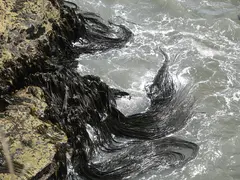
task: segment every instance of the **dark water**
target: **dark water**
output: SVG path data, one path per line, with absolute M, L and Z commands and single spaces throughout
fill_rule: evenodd
M 197 143 L 200 147 L 198 156 L 184 167 L 173 172 L 149 172 L 140 179 L 157 180 L 161 179 L 168 180 L 240 180 L 240 84 L 239 80 L 240 74 L 240 22 L 237 17 L 240 12 L 240 0 L 213 0 L 209 1 L 199 0 L 88 0 L 74 0 L 83 10 L 96 12 L 100 14 L 104 19 L 123 24 L 130 28 L 135 35 L 125 48 L 92 55 L 82 55 L 79 59 L 79 71 L 83 74 L 97 74 L 107 83 L 112 86 L 129 92 L 132 96 L 131 100 L 124 98 L 118 101 L 118 107 L 126 114 L 131 114 L 145 110 L 149 103 L 145 91 L 145 86 L 150 83 L 163 61 L 159 48 L 160 46 L 170 57 L 170 70 L 175 79 L 176 83 L 188 84 L 192 85 L 191 93 L 196 97 L 195 114 L 186 127 L 174 136 Z

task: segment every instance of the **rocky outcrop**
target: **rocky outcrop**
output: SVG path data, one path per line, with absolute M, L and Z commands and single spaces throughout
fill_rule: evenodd
M 58 58 L 68 56 L 71 58 L 71 41 L 79 36 L 80 31 L 77 28 L 82 24 L 78 22 L 74 23 L 76 19 L 73 12 L 70 8 L 64 7 L 63 2 L 59 0 L 5 0 L 0 2 L 0 98 L 0 130 L 2 142 L 7 140 L 7 147 L 0 146 L 0 179 L 10 179 L 9 169 L 4 148 L 7 148 L 15 171 L 15 179 L 38 179 L 42 178 L 45 179 L 56 171 L 57 167 L 55 161 L 55 157 L 64 144 L 67 142 L 67 138 L 63 131 L 62 131 L 44 118 L 44 112 L 47 107 L 43 93 L 41 89 L 37 87 L 25 87 L 23 82 L 25 77 L 32 73 L 45 70 L 53 65 L 54 58 Z
M 71 47 L 71 41 L 77 38 L 81 32 L 81 24 L 73 10 L 64 6 L 62 1 L 58 0 L 34 0 L 30 1 L 26 0 L 8 0 L 4 1 L 0 1 L 0 17 L 1 21 L 0 28 L 0 94 L 5 94 L 14 90 L 14 87 L 20 87 L 24 77 L 31 73 L 33 73 L 44 69 L 47 65 L 53 61 L 52 57 L 56 58 L 65 56 L 66 54 L 70 59 L 72 54 Z

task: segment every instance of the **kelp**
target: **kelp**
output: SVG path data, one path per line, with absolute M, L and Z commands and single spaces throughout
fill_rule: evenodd
M 65 8 L 68 8 L 73 9 L 76 11 L 78 19 L 79 19 L 82 25 L 80 38 L 74 44 L 76 49 L 77 49 L 78 54 L 79 52 L 84 53 L 93 53 L 97 51 L 104 51 L 115 48 L 120 48 L 124 46 L 130 40 L 133 35 L 131 31 L 126 27 L 125 26 L 116 24 L 110 21 L 107 22 L 103 20 L 100 16 L 94 13 L 90 12 L 81 12 L 77 6 L 77 5 L 71 2 L 67 1 L 65 1 Z
M 54 124 L 60 127 L 66 134 L 68 138 L 68 145 L 65 150 L 59 153 L 55 158 L 58 165 L 58 170 L 50 179 L 86 179 L 95 180 L 130 179 L 151 170 L 157 170 L 173 169 L 181 167 L 191 160 L 197 155 L 198 147 L 196 144 L 174 137 L 169 137 L 169 135 L 177 131 L 186 125 L 187 120 L 191 117 L 192 113 L 193 100 L 189 94 L 187 87 L 179 89 L 176 88 L 169 72 L 168 67 L 169 60 L 167 54 L 163 51 L 161 51 L 165 59 L 162 66 L 157 73 L 152 83 L 147 90 L 147 95 L 151 102 L 150 107 L 144 112 L 128 116 L 126 116 L 117 109 L 116 98 L 120 98 L 129 94 L 120 90 L 111 88 L 98 77 L 93 75 L 81 76 L 77 71 L 75 57 L 83 53 L 93 53 L 99 51 L 105 51 L 114 48 L 121 48 L 130 40 L 133 35 L 131 31 L 124 26 L 102 20 L 100 16 L 89 12 L 80 12 L 75 4 L 69 2 L 65 2 L 64 11 L 70 12 L 65 16 L 69 24 L 71 21 L 74 26 L 69 30 L 65 28 L 63 34 L 68 34 L 68 40 L 61 34 L 51 36 L 49 46 L 43 48 L 46 50 L 49 61 L 42 63 L 40 67 L 33 71 L 28 72 L 28 76 L 21 76 L 21 83 L 18 78 L 14 84 L 16 90 L 25 86 L 35 86 L 39 87 L 43 90 L 47 104 L 43 119 L 48 119 Z M 61 32 L 62 28 L 56 31 Z M 75 42 L 73 45 L 68 42 Z M 70 33 L 78 31 L 72 35 Z M 57 24 L 54 28 L 58 28 Z
M 82 21 L 85 25 L 86 33 L 82 35 L 78 42 L 76 45 L 80 51 L 84 52 L 85 53 L 92 53 L 98 51 L 105 51 L 112 48 L 120 48 L 124 46 L 129 40 L 132 36 L 132 32 L 129 29 L 122 25 L 118 25 L 114 23 L 109 21 L 107 26 L 104 22 L 102 18 L 94 13 L 88 12 L 84 12 L 86 13 L 78 14 L 78 16 Z
M 34 85 L 42 88 L 46 96 L 47 102 L 49 106 L 46 112 L 46 118 L 59 125 L 66 132 L 71 148 L 71 161 L 75 172 L 84 179 L 121 179 L 135 176 L 153 169 L 167 166 L 173 168 L 180 167 L 196 156 L 198 149 L 196 144 L 172 137 L 165 137 L 168 135 L 182 128 L 191 115 L 192 101 L 187 95 L 187 89 L 176 90 L 172 79 L 168 71 L 168 60 L 166 59 L 162 67 L 158 72 L 152 84 L 149 88 L 148 96 L 151 100 L 151 105 L 147 111 L 126 117 L 117 109 L 115 100 L 117 91 L 113 90 L 98 77 L 92 75 L 82 76 L 74 69 L 62 68 L 54 72 L 48 73 L 36 73 L 25 79 L 26 85 Z M 110 157 L 99 162 L 98 157 Z M 69 178 L 76 179 L 75 175 L 65 175 Z M 122 95 L 128 95 L 126 92 Z

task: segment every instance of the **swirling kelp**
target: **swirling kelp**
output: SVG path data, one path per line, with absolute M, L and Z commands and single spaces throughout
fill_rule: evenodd
M 197 155 L 198 148 L 196 144 L 173 137 L 165 137 L 182 128 L 191 115 L 192 100 L 187 93 L 187 87 L 177 91 L 168 70 L 168 56 L 162 51 L 165 60 L 148 90 L 147 94 L 151 102 L 148 111 L 125 117 L 117 108 L 115 99 L 128 94 L 119 90 L 111 88 L 97 77 L 92 75 L 82 76 L 77 72 L 74 58 L 83 53 L 93 53 L 97 51 L 103 51 L 113 48 L 119 48 L 125 45 L 132 36 L 131 31 L 124 26 L 104 22 L 97 14 L 80 12 L 75 4 L 54 0 L 49 0 L 44 7 L 49 11 L 49 6 L 55 16 L 45 13 L 40 21 L 31 20 L 28 27 L 22 29 L 22 35 L 29 44 L 23 43 L 21 47 L 30 47 L 34 50 L 27 55 L 23 55 L 27 48 L 22 48 L 7 46 L 8 42 L 2 44 L 0 48 L 5 48 L 5 56 L 1 57 L 0 82 L 1 86 L 1 123 L 5 121 L 9 122 L 7 110 L 13 104 L 18 108 L 27 103 L 28 116 L 36 118 L 46 122 L 42 125 L 31 127 L 33 131 L 41 135 L 36 136 L 47 140 L 51 144 L 58 144 L 56 150 L 54 168 L 45 163 L 48 168 L 44 167 L 44 173 L 28 173 L 27 178 L 39 178 L 45 173 L 52 174 L 47 178 L 54 179 L 102 179 L 106 180 L 131 178 L 153 169 L 177 168 L 182 166 Z M 0 173 L 8 173 L 2 153 L 0 153 Z M 13 159 L 15 168 L 20 171 L 26 166 L 23 162 L 19 163 Z M 60 142 L 59 137 L 65 138 L 58 128 L 64 131 L 68 137 L 67 144 L 63 146 L 64 140 Z M 17 116 L 10 114 L 21 119 L 27 118 L 26 114 Z M 22 0 L 21 10 L 26 6 L 27 1 Z M 25 140 L 25 144 L 31 148 L 32 144 Z M 39 114 L 39 108 L 44 109 L 44 113 Z M 19 5 L 11 9 L 18 11 Z M 30 103 L 39 101 L 39 107 L 34 103 Z M 49 128 L 54 124 L 57 128 Z M 16 36 L 16 32 L 10 35 Z M 5 34 L 3 39 L 9 36 Z M 25 95 L 19 97 L 19 93 Z M 23 88 L 27 90 L 19 90 Z

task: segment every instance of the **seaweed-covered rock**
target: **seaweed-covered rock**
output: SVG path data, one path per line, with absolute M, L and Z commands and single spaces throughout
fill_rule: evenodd
M 40 119 L 43 115 L 47 105 L 45 101 L 43 92 L 40 88 L 31 86 L 17 92 L 8 100 L 9 104 L 6 110 L 2 115 L 0 119 L 2 134 L 5 134 L 5 138 L 9 147 L 9 152 L 15 173 L 18 179 L 29 179 L 38 177 L 39 179 L 44 176 L 45 178 L 51 175 L 55 172 L 56 165 L 54 158 L 57 153 L 58 147 L 59 147 L 67 142 L 67 138 L 64 133 L 55 126 L 50 123 L 44 122 Z M 6 160 L 0 162 L 0 179 L 6 179 L 10 176 Z M 2 147 L 0 150 L 0 156 L 4 154 Z
M 66 15 L 74 12 L 70 10 L 64 10 L 63 2 L 59 0 L 5 0 L 0 2 L 0 97 L 0 129 L 1 139 L 8 140 L 9 151 L 16 175 L 21 179 L 37 178 L 50 176 L 56 169 L 55 156 L 63 143 L 67 143 L 67 138 L 63 132 L 49 122 L 47 123 L 42 121 L 45 109 L 47 106 L 44 99 L 43 93 L 40 88 L 34 87 L 30 87 L 24 88 L 23 81 L 29 74 L 42 70 L 50 66 L 52 59 L 52 55 L 56 58 L 64 55 L 68 50 L 71 51 L 67 46 L 71 47 L 71 42 L 79 31 L 74 32 L 74 16 Z M 0 142 L 0 179 L 9 179 L 10 176 L 6 158 Z M 61 43 L 61 39 L 67 41 L 67 43 Z M 75 24 L 80 25 L 80 23 Z
M 64 152 L 56 151 L 63 148 L 57 144 L 66 142 L 66 137 L 52 123 L 43 123 L 45 109 L 47 109 L 47 105 L 44 101 L 43 95 L 40 88 L 34 87 L 24 87 L 29 85 L 25 83 L 27 77 L 34 74 L 47 72 L 49 73 L 57 71 L 62 68 L 77 63 L 72 59 L 81 53 L 90 53 L 105 50 L 112 48 L 122 47 L 129 39 L 132 35 L 131 31 L 123 26 L 111 24 L 105 25 L 100 17 L 93 13 L 77 13 L 75 8 L 68 7 L 71 3 L 60 0 L 6 0 L 0 2 L 0 98 L 1 126 L 0 133 L 5 134 L 9 144 L 11 159 L 13 163 L 16 175 L 21 179 L 38 178 L 47 172 L 47 176 L 57 169 L 59 170 L 61 167 L 54 168 L 54 157 L 56 154 L 58 161 L 58 166 L 63 165 L 66 171 L 66 165 L 60 160 L 62 155 L 64 158 Z M 7 166 L 7 159 L 2 148 L 1 150 L 0 163 L 0 179 L 8 178 L 10 169 Z M 78 46 L 73 46 L 72 42 L 79 39 Z M 110 26 L 118 27 L 117 31 Z M 59 125 L 59 121 L 54 123 Z
M 124 26 L 111 23 L 105 24 L 99 16 L 93 13 L 80 13 L 74 8 L 69 7 L 69 2 L 60 0 L 6 0 L 0 2 L 0 18 L 1 22 L 0 27 L 0 95 L 8 93 L 16 89 L 23 87 L 22 81 L 30 74 L 38 72 L 46 72 L 52 70 L 57 65 L 69 65 L 75 64 L 72 59 L 82 53 L 92 53 L 98 51 L 103 51 L 108 49 L 122 47 L 128 42 L 132 35 L 131 31 Z M 77 41 L 74 47 L 72 43 Z
M 41 70 L 46 67 L 46 63 L 50 63 L 50 59 L 53 57 L 63 57 L 66 53 L 70 58 L 72 53 L 71 48 L 71 41 L 79 37 L 81 24 L 72 9 L 64 10 L 63 2 L 60 0 L 6 0 L 4 1 L 0 1 L 0 18 L 1 22 L 0 27 L 0 94 L 6 94 L 17 86 L 17 87 L 21 87 L 21 82 L 27 75 Z

